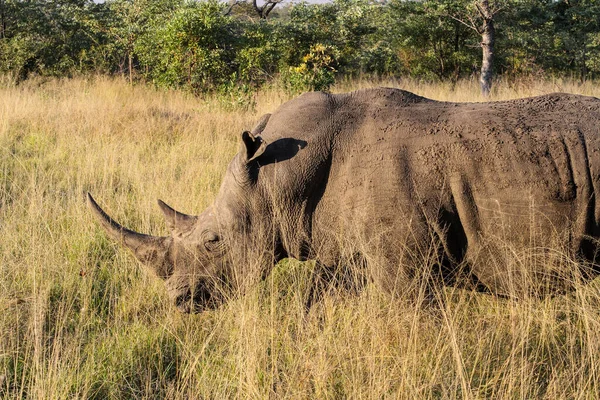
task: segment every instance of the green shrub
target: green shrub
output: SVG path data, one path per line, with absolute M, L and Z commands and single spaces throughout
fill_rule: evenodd
M 286 74 L 283 76 L 286 89 L 292 93 L 297 93 L 305 91 L 327 91 L 335 82 L 335 58 L 335 50 L 332 46 L 324 45 L 319 43 L 310 47 L 310 52 L 303 57 L 301 64 L 295 67 L 290 67 Z
M 223 15 L 223 6 L 215 0 L 211 0 L 203 3 L 189 2 L 175 12 L 168 21 L 156 21 L 156 25 L 136 43 L 136 51 L 142 68 L 150 80 L 159 86 L 167 87 L 184 88 L 196 93 L 213 90 L 228 80 L 234 71 L 232 63 L 234 56 L 232 45 L 235 41 L 230 29 L 232 24 L 231 18 Z

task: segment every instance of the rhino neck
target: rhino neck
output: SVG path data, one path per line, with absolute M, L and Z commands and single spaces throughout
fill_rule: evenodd
M 325 191 L 331 165 L 331 157 L 327 154 L 314 154 L 310 159 L 298 160 L 299 157 L 263 167 L 258 183 L 262 186 L 263 190 L 261 215 L 268 215 L 268 221 L 274 241 L 275 248 L 279 258 L 292 257 L 302 261 L 315 258 L 315 252 L 313 248 L 314 223 L 315 213 Z
M 275 223 L 272 203 L 261 186 L 257 184 L 251 185 L 240 185 L 238 181 L 230 181 L 223 185 L 213 205 L 220 230 L 223 236 L 227 238 L 235 258 L 241 257 L 245 260 L 237 264 L 244 266 L 248 261 L 259 260 L 268 268 L 287 256 L 287 252 L 282 245 L 281 234 Z

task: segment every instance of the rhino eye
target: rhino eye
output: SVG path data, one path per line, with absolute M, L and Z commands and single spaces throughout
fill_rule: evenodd
M 207 232 L 203 235 L 204 237 L 204 246 L 209 250 L 215 250 L 218 246 L 219 248 L 219 241 L 220 239 L 218 235 L 214 232 Z
M 216 242 L 219 240 L 219 236 L 214 232 L 207 232 L 205 235 L 205 241 L 208 242 Z

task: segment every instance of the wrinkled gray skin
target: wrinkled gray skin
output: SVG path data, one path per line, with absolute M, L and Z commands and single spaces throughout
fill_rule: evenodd
M 433 250 L 437 256 L 433 276 L 450 285 L 455 281 L 456 265 L 461 265 L 478 288 L 502 295 L 510 292 L 510 266 L 497 254 L 499 240 L 511 247 L 543 246 L 552 237 L 558 238 L 569 251 L 587 261 L 585 278 L 596 275 L 594 238 L 600 235 L 600 203 L 596 198 L 600 183 L 600 99 L 566 94 L 554 94 L 533 98 L 491 103 L 459 103 L 435 102 L 401 90 L 380 88 L 335 95 L 310 92 L 286 103 L 271 115 L 265 115 L 252 132 L 243 132 L 241 149 L 230 164 L 215 203 L 198 216 L 180 214 L 159 201 L 173 233 L 166 237 L 152 237 L 129 231 L 110 219 L 89 196 L 90 204 L 109 234 L 132 250 L 136 257 L 164 279 L 170 296 L 181 311 L 196 311 L 219 303 L 214 281 L 235 287 L 248 262 L 233 262 L 238 256 L 255 257 L 269 255 L 264 275 L 272 264 L 285 257 L 316 260 L 325 269 L 334 267 L 345 257 L 363 260 L 369 277 L 385 292 L 401 290 L 424 266 L 422 254 Z

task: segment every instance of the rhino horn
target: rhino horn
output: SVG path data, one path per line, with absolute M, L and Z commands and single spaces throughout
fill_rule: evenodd
M 158 204 L 165 217 L 166 220 L 171 230 L 177 231 L 181 232 L 189 230 L 197 221 L 198 217 L 185 214 L 177 211 L 159 199 Z
M 120 242 L 132 251 L 141 262 L 151 265 L 156 264 L 168 248 L 168 237 L 160 237 L 142 234 L 125 228 L 114 220 L 99 206 L 89 192 L 87 195 L 88 202 L 92 210 L 101 223 L 108 235 L 115 240 Z

